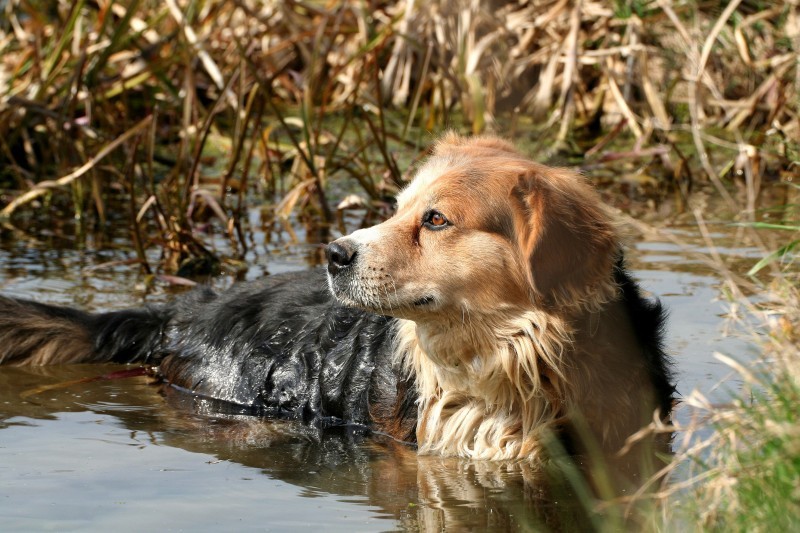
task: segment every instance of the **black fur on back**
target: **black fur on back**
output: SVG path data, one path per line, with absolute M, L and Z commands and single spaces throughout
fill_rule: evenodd
M 391 363 L 395 319 L 341 306 L 329 293 L 323 269 L 271 277 L 262 281 L 238 285 L 219 295 L 207 288 L 190 292 L 173 304 L 161 351 L 160 374 L 167 382 L 195 393 L 252 408 L 255 414 L 300 420 L 322 426 L 350 423 L 370 426 L 381 416 L 399 416 L 402 425 L 401 440 L 413 440 L 416 421 L 416 390 Z
M 52 364 L 86 362 L 144 363 L 158 365 L 158 377 L 171 386 L 234 406 L 250 414 L 301 420 L 322 427 L 350 423 L 388 432 L 397 439 L 410 442 L 415 441 L 417 391 L 413 380 L 392 365 L 395 319 L 341 306 L 328 292 L 324 269 L 268 277 L 260 281 L 238 284 L 219 295 L 206 286 L 190 291 L 165 305 L 95 314 L 58 306 L 0 297 L 7 304 L 0 313 L 0 364 Z

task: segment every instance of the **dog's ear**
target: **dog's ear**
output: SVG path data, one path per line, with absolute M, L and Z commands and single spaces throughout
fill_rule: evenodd
M 548 306 L 591 304 L 593 300 L 601 299 L 613 288 L 613 269 L 619 252 L 616 232 L 596 192 L 579 175 L 567 170 L 537 166 L 519 176 L 513 195 L 519 210 L 516 224 L 520 248 L 527 263 L 534 299 Z

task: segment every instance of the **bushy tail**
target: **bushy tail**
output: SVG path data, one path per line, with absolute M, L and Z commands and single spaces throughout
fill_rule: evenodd
M 70 308 L 54 306 L 30 301 L 0 297 L 0 364 L 25 365 L 45 365 L 90 362 L 156 362 L 161 358 L 160 348 L 164 329 L 169 319 L 170 312 L 168 307 L 151 307 L 97 314 L 93 314 Z

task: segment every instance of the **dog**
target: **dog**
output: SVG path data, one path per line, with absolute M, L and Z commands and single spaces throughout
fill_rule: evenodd
M 155 366 L 157 377 L 172 388 L 223 402 L 252 415 L 300 420 L 321 427 L 350 424 L 417 446 L 418 453 L 490 460 L 535 460 L 546 456 L 545 443 L 552 434 L 571 444 L 578 438 L 613 453 L 654 417 L 667 418 L 675 392 L 668 358 L 662 346 L 665 314 L 659 302 L 646 299 L 624 267 L 623 249 L 612 216 L 591 186 L 576 172 L 544 166 L 525 157 L 506 141 L 492 136 L 465 138 L 450 132 L 439 139 L 411 182 L 398 196 L 396 214 L 384 222 L 335 240 L 326 246 L 327 268 L 276 276 L 237 285 L 219 295 L 206 286 L 183 294 L 168 304 L 96 314 L 7 297 L 0 302 L 0 363 L 19 365 L 43 365 L 88 362 L 116 362 Z

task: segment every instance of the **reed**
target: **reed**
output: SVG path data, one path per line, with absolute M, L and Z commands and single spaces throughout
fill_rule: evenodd
M 696 391 L 687 401 L 703 423 L 685 428 L 685 441 L 693 444 L 684 447 L 675 462 L 691 465 L 690 471 L 679 484 L 667 491 L 671 504 L 687 509 L 686 518 L 700 530 L 753 531 L 793 530 L 800 526 L 800 493 L 797 488 L 800 477 L 800 416 L 797 407 L 800 403 L 800 295 L 797 282 L 800 276 L 795 249 L 800 231 L 800 205 L 797 184 L 785 184 L 787 201 L 775 215 L 781 215 L 776 222 L 751 222 L 741 224 L 755 235 L 772 231 L 780 244 L 776 250 L 764 249 L 764 258 L 756 262 L 741 279 L 717 258 L 712 260 L 725 274 L 726 293 L 731 301 L 730 319 L 735 322 L 735 329 L 750 336 L 759 348 L 760 357 L 748 364 L 726 354 L 716 354 L 719 360 L 730 366 L 742 384 L 729 405 L 714 405 Z M 692 430 L 710 426 L 714 430 L 709 438 L 692 440 Z M 798 142 L 792 141 L 791 147 L 796 150 Z
M 781 223 L 740 222 L 747 243 L 784 242 L 776 251 L 762 244 L 764 258 L 753 262 L 748 272 L 740 258 L 726 257 L 718 253 L 701 211 L 693 212 L 709 252 L 694 252 L 695 258 L 720 276 L 723 282 L 722 295 L 730 303 L 727 317 L 729 334 L 744 336 L 759 351 L 754 360 L 730 354 L 714 353 L 715 358 L 732 369 L 728 380 L 714 387 L 728 392 L 730 400 L 724 403 L 713 402 L 702 392 L 695 389 L 681 398 L 678 406 L 684 422 L 673 421 L 669 426 L 655 421 L 635 438 L 666 432 L 675 436 L 671 461 L 632 493 L 589 503 L 603 531 L 622 521 L 644 531 L 756 531 L 795 530 L 800 524 L 797 484 L 800 474 L 800 448 L 798 444 L 798 403 L 800 396 L 800 313 L 799 266 L 791 245 L 799 233 L 800 209 L 798 186 L 786 183 L 786 202 L 768 213 Z M 640 233 L 659 233 L 663 238 L 690 249 L 679 237 L 627 216 L 627 224 Z
M 684 469 L 662 493 L 665 512 L 661 529 L 668 529 L 670 524 L 683 523 L 698 531 L 754 531 L 795 530 L 800 524 L 798 481 L 800 477 L 800 419 L 797 408 L 800 397 L 800 294 L 797 288 L 797 263 L 787 260 L 780 269 L 773 271 L 767 286 L 756 283 L 761 289 L 756 297 L 748 297 L 744 291 L 736 290 L 731 279 L 732 317 L 739 325 L 739 330 L 749 333 L 760 348 L 761 355 L 754 363 L 744 363 L 724 354 L 716 354 L 719 360 L 729 365 L 743 384 L 728 405 L 713 404 L 696 390 L 686 400 L 687 406 L 696 413 L 696 422 L 680 429 L 684 444 L 672 465 L 673 470 Z M 708 438 L 694 438 L 692 433 L 705 428 L 713 428 Z
M 763 5 L 756 2 L 704 3 L 632 0 L 609 3 L 578 0 L 483 2 L 440 0 L 423 6 L 414 0 L 372 3 L 138 0 L 128 2 L 8 0 L 0 27 L 0 180 L 3 220 L 24 226 L 25 218 L 67 216 L 101 227 L 120 200 L 135 212 L 127 217 L 143 249 L 159 245 L 165 252 L 160 268 L 174 271 L 185 258 L 212 255 L 196 228 L 208 216 L 240 252 L 244 251 L 243 214 L 251 203 L 269 200 L 278 220 L 294 212 L 321 223 L 320 239 L 338 218 L 335 207 L 345 195 L 380 219 L 390 198 L 404 180 L 399 161 L 414 161 L 430 137 L 421 132 L 445 129 L 495 130 L 513 137 L 537 137 L 544 154 L 567 151 L 584 157 L 584 166 L 608 165 L 622 159 L 660 168 L 655 177 L 686 196 L 694 181 L 708 179 L 733 202 L 722 181 L 739 173 L 757 181 L 791 173 L 786 140 L 798 136 L 798 7 L 791 2 Z M 687 138 L 696 154 L 685 156 Z M 709 161 L 725 160 L 719 172 Z

